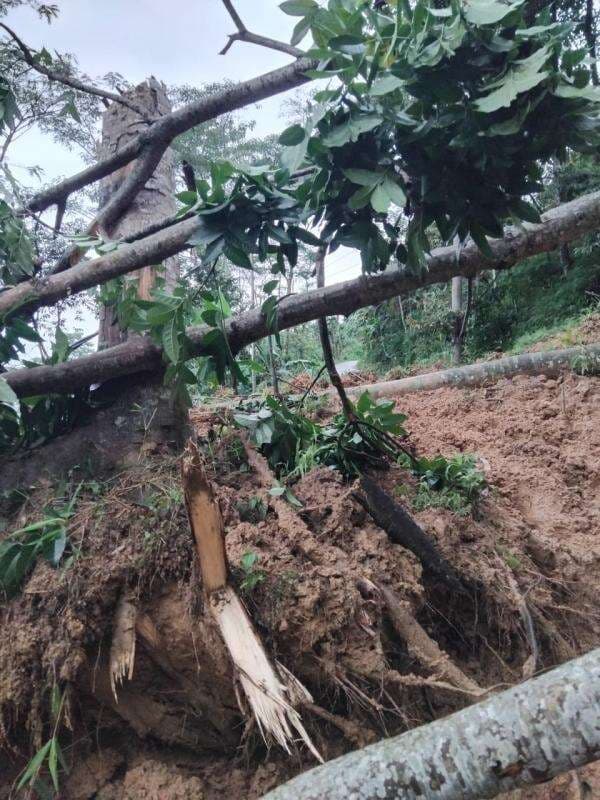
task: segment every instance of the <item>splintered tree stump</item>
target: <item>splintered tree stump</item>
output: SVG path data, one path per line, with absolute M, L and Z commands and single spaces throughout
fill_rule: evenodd
M 282 667 L 276 669 L 271 662 L 245 609 L 228 580 L 228 573 L 224 537 L 224 526 L 220 510 L 196 445 L 189 441 L 182 462 L 182 476 L 186 506 L 197 552 L 209 610 L 218 627 L 229 653 L 235 673 L 265 741 L 273 740 L 289 753 L 291 744 L 298 735 L 317 759 L 322 762 L 322 758 L 312 743 L 295 706 L 312 701 L 311 695 L 289 671 Z

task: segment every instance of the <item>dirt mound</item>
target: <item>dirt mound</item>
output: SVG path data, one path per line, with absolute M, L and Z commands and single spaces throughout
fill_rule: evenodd
M 522 377 L 483 389 L 445 389 L 398 398 L 418 453 L 476 453 L 491 485 L 471 518 L 440 508 L 425 508 L 414 515 L 470 589 L 464 595 L 426 575 L 414 554 L 390 541 L 355 498 L 356 486 L 329 469 L 313 470 L 293 486 L 303 509 L 280 511 L 249 464 L 237 435 L 223 420 L 197 413 L 194 418 L 226 526 L 226 547 L 234 583 L 268 652 L 306 685 L 314 698 L 301 713 L 318 748 L 328 759 L 378 737 L 397 733 L 458 709 L 472 699 L 436 680 L 393 627 L 381 597 L 367 587 L 385 586 L 468 679 L 484 688 L 514 683 L 531 669 L 532 644 L 522 618 L 523 597 L 534 623 L 538 670 L 588 650 L 600 643 L 597 576 L 600 557 L 600 379 L 569 376 L 561 381 Z M 290 759 L 275 748 L 267 750 L 240 702 L 227 652 L 204 604 L 181 492 L 178 459 L 156 454 L 102 485 L 85 482 L 69 530 L 72 558 L 67 568 L 55 570 L 40 561 L 17 597 L 0 609 L 0 625 L 12 634 L 0 640 L 0 740 L 7 756 L 0 779 L 5 794 L 29 756 L 45 742 L 51 722 L 49 696 L 54 684 L 64 693 L 66 710 L 59 733 L 72 768 L 64 783 L 64 796 L 80 800 L 145 797 L 164 800 L 256 797 L 314 762 L 304 751 Z M 133 676 L 113 699 L 107 665 L 115 607 L 125 591 L 138 608 L 138 645 Z M 375 479 L 410 508 L 416 493 L 415 480 L 396 465 Z M 520 797 L 571 800 L 578 778 L 568 776 Z M 44 499 L 34 493 L 11 521 L 13 529 L 38 516 Z M 589 769 L 580 781 L 595 781 Z
M 600 341 L 600 314 L 594 313 L 589 316 L 573 328 L 570 328 L 562 332 L 549 337 L 529 348 L 532 351 L 540 351 L 590 344 Z

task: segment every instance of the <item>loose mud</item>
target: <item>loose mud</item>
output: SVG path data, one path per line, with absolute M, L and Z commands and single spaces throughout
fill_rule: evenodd
M 301 713 L 316 747 L 329 759 L 379 737 L 392 735 L 459 709 L 475 699 L 436 683 L 393 630 L 380 598 L 363 587 L 380 584 L 391 590 L 466 676 L 484 688 L 500 688 L 520 680 L 532 670 L 531 649 L 520 608 L 524 598 L 534 624 L 539 671 L 600 645 L 597 578 L 600 552 L 600 378 L 570 376 L 556 380 L 526 377 L 469 390 L 445 389 L 398 398 L 397 408 L 407 414 L 411 441 L 420 454 L 476 453 L 491 485 L 471 517 L 432 507 L 414 515 L 469 588 L 463 595 L 424 576 L 415 555 L 390 541 L 353 496 L 357 487 L 324 468 L 310 472 L 293 487 L 304 508 L 279 517 L 262 482 L 248 465 L 236 433 L 214 417 L 195 411 L 193 418 L 225 521 L 227 551 L 233 580 L 269 653 L 305 684 L 314 699 Z M 68 534 L 73 545 L 69 567 L 57 570 L 40 561 L 18 596 L 0 609 L 3 636 L 0 645 L 0 798 L 8 797 L 18 772 L 47 738 L 52 724 L 48 697 L 54 683 L 66 697 L 59 735 L 71 768 L 60 795 L 74 800 L 255 798 L 314 763 L 302 749 L 289 756 L 274 747 L 267 749 L 246 714 L 224 646 L 204 606 L 181 490 L 177 458 L 160 447 L 108 483 L 95 487 L 86 479 Z M 124 589 L 134 596 L 141 620 L 134 673 L 114 701 L 108 683 L 107 661 L 115 607 Z M 512 800 L 577 800 L 600 794 L 599 770 L 593 766 L 539 788 L 511 795 Z M 410 510 L 415 480 L 397 466 L 375 477 Z M 54 487 L 40 487 L 10 519 L 11 530 L 37 518 Z M 241 559 L 249 552 L 257 555 L 249 577 Z

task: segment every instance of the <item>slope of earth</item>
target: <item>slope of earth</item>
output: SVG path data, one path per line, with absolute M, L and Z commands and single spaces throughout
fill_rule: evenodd
M 398 633 L 376 587 L 384 587 L 471 683 L 485 690 L 505 686 L 599 645 L 598 574 L 600 551 L 600 378 L 568 376 L 556 381 L 522 377 L 475 390 L 444 389 L 397 398 L 397 408 L 407 414 L 411 440 L 419 454 L 469 452 L 477 455 L 491 485 L 471 517 L 427 507 L 414 515 L 470 590 L 465 593 L 425 574 L 413 553 L 391 542 L 354 497 L 358 487 L 323 467 L 308 473 L 292 487 L 304 508 L 279 511 L 264 483 L 248 464 L 243 446 L 228 419 L 195 411 L 192 417 L 225 522 L 227 553 L 234 582 L 268 652 L 302 681 L 314 698 L 300 710 L 314 743 L 327 759 L 450 713 L 478 697 L 437 676 Z M 241 701 L 227 652 L 205 608 L 182 498 L 177 457 L 159 449 L 101 486 L 87 478 L 69 526 L 69 562 L 57 571 L 40 560 L 15 598 L 0 609 L 0 690 L 0 799 L 12 796 L 15 777 L 53 730 L 49 699 L 54 684 L 63 692 L 65 708 L 58 731 L 71 770 L 61 778 L 61 796 L 73 800 L 255 798 L 315 762 L 301 749 L 289 757 L 275 746 L 265 748 Z M 133 673 L 114 697 L 109 684 L 107 663 L 117 605 L 124 595 L 138 608 L 138 642 Z M 600 792 L 592 766 L 542 787 L 511 796 L 520 800 L 581 800 Z M 410 509 L 415 493 L 415 480 L 397 466 L 372 476 Z M 54 487 L 39 487 L 11 519 L 12 530 L 36 519 Z M 523 605 L 533 621 L 533 638 L 527 629 Z

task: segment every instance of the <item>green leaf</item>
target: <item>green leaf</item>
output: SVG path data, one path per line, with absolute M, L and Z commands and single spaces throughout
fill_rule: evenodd
M 58 793 L 60 789 L 58 773 L 58 761 L 57 742 L 55 736 L 50 740 L 51 744 L 49 751 L 48 767 L 56 793 Z
M 368 170 L 355 168 L 342 169 L 343 174 L 353 183 L 363 186 L 368 186 L 373 187 L 382 181 L 385 176 L 381 173 L 373 172 Z
M 7 406 L 15 413 L 17 417 L 20 417 L 20 403 L 18 397 L 4 378 L 0 377 L 0 404 Z
M 173 364 L 177 364 L 179 362 L 181 347 L 180 349 L 178 323 L 177 315 L 174 315 L 170 322 L 165 325 L 162 336 L 162 344 L 166 355 Z
M 315 0 L 286 0 L 280 4 L 279 7 L 283 12 L 291 16 L 299 16 L 303 17 L 312 12 L 316 11 L 319 7 Z
M 373 190 L 372 186 L 364 186 L 359 189 L 349 198 L 348 203 L 349 207 L 354 210 L 357 210 L 366 206 L 369 202 Z
M 481 252 L 487 259 L 494 259 L 494 254 L 487 240 L 486 234 L 481 227 L 474 220 L 470 225 L 470 234 L 473 240 Z
M 500 0 L 466 0 L 462 6 L 463 13 L 467 21 L 475 25 L 486 25 L 498 23 L 523 4 L 523 0 L 519 0 L 510 4 L 505 3 Z
M 53 353 L 58 363 L 64 362 L 66 359 L 69 352 L 69 342 L 68 338 L 62 329 L 58 326 L 55 333 L 55 341 L 53 347 Z
M 299 20 L 293 30 L 290 42 L 293 46 L 297 46 L 304 38 L 310 30 L 311 26 L 311 20 L 310 15 Z
M 294 146 L 300 144 L 304 140 L 307 135 L 303 125 L 296 124 L 289 127 L 279 136 L 278 141 L 281 144 L 285 146 Z
M 262 288 L 264 293 L 269 294 L 273 292 L 277 288 L 279 284 L 279 279 L 275 279 L 268 282 L 264 284 Z
M 387 213 L 391 200 L 389 195 L 386 190 L 384 185 L 378 185 L 373 192 L 370 198 L 371 205 L 376 212 L 381 213 Z
M 501 78 L 484 88 L 495 89 L 489 95 L 474 102 L 479 111 L 490 113 L 504 107 L 509 107 L 518 95 L 535 87 L 550 75 L 548 71 L 540 71 L 547 61 L 550 55 L 550 51 L 547 47 L 543 47 L 526 59 L 514 62 L 513 67 Z
M 391 74 L 386 76 L 379 78 L 374 82 L 369 91 L 369 94 L 373 96 L 380 96 L 388 94 L 398 89 L 404 85 L 405 81 Z
M 229 241 L 224 248 L 224 255 L 234 264 L 246 269 L 252 270 L 252 263 L 246 252 L 239 246 Z
M 337 147 L 342 146 L 350 141 L 356 142 L 361 134 L 368 132 L 376 127 L 383 122 L 383 116 L 372 114 L 362 114 L 350 118 L 349 120 L 333 128 L 322 140 L 327 147 Z
M 17 785 L 17 789 L 22 789 L 36 776 L 40 769 L 44 760 L 50 749 L 52 740 L 49 740 L 33 757 L 29 762 Z
M 406 205 L 407 198 L 403 188 L 388 176 L 386 176 L 384 183 L 384 187 L 392 203 L 402 208 Z
M 600 102 L 600 87 L 596 86 L 587 86 L 580 88 L 566 84 L 561 84 L 554 90 L 553 94 L 558 97 L 570 99 L 583 99 L 595 102 Z
M 532 223 L 540 223 L 541 219 L 540 214 L 534 206 L 521 199 L 514 199 L 509 203 L 509 207 L 512 213 L 520 219 Z

